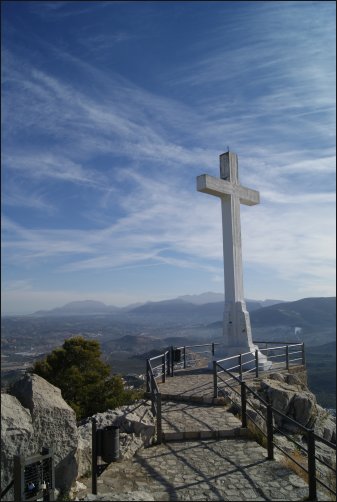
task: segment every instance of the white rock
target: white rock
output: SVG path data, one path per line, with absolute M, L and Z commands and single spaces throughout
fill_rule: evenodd
M 69 490 L 77 476 L 77 463 L 75 458 L 75 454 L 78 443 L 78 436 L 75 412 L 72 409 L 63 399 L 60 390 L 39 376 L 34 374 L 30 375 L 26 374 L 23 378 L 15 383 L 10 392 L 16 396 L 23 406 L 29 409 L 31 415 L 34 432 L 34 442 L 36 445 L 35 452 L 40 452 L 43 446 L 53 448 L 55 467 L 55 481 L 56 487 L 62 491 Z
M 35 438 L 32 420 L 29 410 L 23 407 L 16 397 L 3 393 L 1 396 L 1 492 L 5 489 L 13 477 L 14 457 L 16 455 L 28 456 L 36 452 L 37 445 Z M 14 494 L 12 488 L 1 500 L 13 500 Z

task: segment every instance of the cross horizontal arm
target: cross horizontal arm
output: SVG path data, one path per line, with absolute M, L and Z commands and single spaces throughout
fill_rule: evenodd
M 254 205 L 259 204 L 260 201 L 259 192 L 242 186 L 240 185 L 231 183 L 222 179 L 216 178 L 206 174 L 204 174 L 197 177 L 197 190 L 201 192 L 210 194 L 221 198 L 227 195 L 235 195 L 239 197 L 241 203 L 247 205 Z

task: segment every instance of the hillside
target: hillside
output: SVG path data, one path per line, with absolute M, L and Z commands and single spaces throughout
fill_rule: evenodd
M 306 361 L 308 372 L 308 385 L 311 391 L 315 393 L 320 404 L 325 407 L 336 409 L 336 341 L 314 347 L 307 347 L 306 352 Z
M 209 292 L 197 295 L 187 295 L 180 297 L 162 301 L 141 303 L 130 305 L 123 307 L 118 307 L 111 305 L 107 305 L 102 302 L 92 300 L 76 301 L 68 303 L 60 307 L 54 308 L 50 310 L 40 310 L 31 314 L 30 317 L 45 317 L 78 316 L 112 315 L 120 317 L 124 317 L 129 314 L 137 317 L 146 316 L 162 316 L 169 320 L 173 316 L 186 316 L 187 322 L 191 319 L 201 319 L 204 315 L 207 319 L 211 316 L 215 315 L 215 320 L 219 315 L 222 316 L 223 306 L 223 295 Z M 281 303 L 276 300 L 265 300 L 261 301 L 253 300 L 246 300 L 248 310 L 251 311 L 277 303 Z
M 292 302 L 285 302 L 260 309 L 251 313 L 251 324 L 257 327 L 264 326 L 275 326 L 277 325 L 307 328 L 310 327 L 330 327 L 336 325 L 336 301 L 335 297 L 328 297 L 326 298 L 306 298 Z
M 31 315 L 33 316 L 42 317 L 49 316 L 53 317 L 54 316 L 77 315 L 86 315 L 109 314 L 114 313 L 120 310 L 118 307 L 112 306 L 108 306 L 103 303 L 98 301 L 88 300 L 78 301 L 71 302 L 61 307 L 59 307 L 49 310 L 41 310 L 36 312 Z

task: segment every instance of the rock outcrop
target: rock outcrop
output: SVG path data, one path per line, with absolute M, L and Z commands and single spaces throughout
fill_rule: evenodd
M 76 483 L 76 479 L 88 473 L 92 467 L 91 462 L 92 422 L 90 417 L 78 428 L 74 411 L 64 400 L 59 389 L 37 375 L 28 373 L 11 387 L 11 394 L 1 394 L 1 490 L 2 492 L 13 478 L 14 456 L 20 454 L 27 457 L 40 453 L 43 447 L 53 448 L 55 468 L 55 486 L 59 492 L 68 492 Z M 120 459 L 130 459 L 138 449 L 151 444 L 155 436 L 155 424 L 149 401 L 143 401 L 95 415 L 98 429 L 113 425 L 117 425 L 120 429 Z M 2 500 L 13 500 L 13 488 L 5 496 Z
M 3 479 L 13 479 L 13 455 L 22 454 L 29 456 L 40 453 L 43 447 L 53 448 L 55 467 L 55 485 L 61 492 L 68 491 L 77 476 L 77 462 L 75 456 L 78 444 L 78 434 L 75 414 L 71 407 L 63 400 L 60 390 L 39 376 L 26 374 L 23 378 L 15 383 L 11 390 L 12 395 L 2 394 L 2 403 L 1 416 L 2 420 L 1 429 L 2 441 L 4 441 L 4 448 L 1 453 L 1 459 L 3 468 L 2 473 Z M 15 432 L 9 434 L 11 427 Z M 6 487 L 5 480 L 2 489 Z
M 266 378 L 261 379 L 257 390 L 258 394 L 269 404 L 288 417 L 292 418 L 305 427 L 311 428 L 315 420 L 317 413 L 316 408 L 317 404 L 315 395 L 311 393 L 307 387 L 293 374 L 282 373 L 275 373 Z M 298 432 L 298 428 L 290 421 L 275 413 L 274 418 L 276 425 L 285 429 L 290 432 Z
M 120 427 L 120 459 L 129 459 L 135 454 L 137 450 L 145 446 L 149 446 L 153 442 L 155 435 L 155 425 L 154 418 L 151 412 L 151 406 L 149 401 L 141 401 L 131 405 L 125 406 L 94 415 L 97 424 L 97 428 L 101 429 L 107 426 L 114 425 Z M 78 477 L 82 476 L 91 469 L 91 452 L 92 422 L 90 417 L 78 428 L 79 436 L 79 443 L 77 452 L 78 472 Z
M 4 490 L 13 478 L 14 456 L 19 455 L 29 456 L 31 453 L 31 446 L 34 441 L 34 432 L 32 420 L 30 412 L 21 405 L 17 398 L 8 394 L 1 394 L 1 491 Z M 14 495 L 13 488 L 1 499 L 5 501 L 14 499 Z
M 252 388 L 264 401 L 285 416 L 274 413 L 274 425 L 288 433 L 295 434 L 299 434 L 303 433 L 303 429 L 286 418 L 288 417 L 294 420 L 306 428 L 314 430 L 316 434 L 333 443 L 336 443 L 336 419 L 319 405 L 317 403 L 315 396 L 297 375 L 285 372 L 283 373 L 270 373 L 267 377 L 256 378 L 248 382 L 248 386 Z M 266 423 L 264 418 L 266 415 L 266 407 L 261 402 L 248 392 L 247 397 L 249 401 L 247 405 L 247 412 L 249 417 L 256 421 L 261 429 L 266 433 Z M 228 397 L 235 401 L 238 399 L 233 391 L 229 391 L 226 400 L 230 405 L 231 401 Z M 233 410 L 238 407 L 234 405 Z M 254 406 L 249 406 L 250 402 Z

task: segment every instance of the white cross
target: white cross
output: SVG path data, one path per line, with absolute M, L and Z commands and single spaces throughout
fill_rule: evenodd
M 227 346 L 244 346 L 249 350 L 253 348 L 249 316 L 245 304 L 243 288 L 242 252 L 241 239 L 240 210 L 240 203 L 251 206 L 259 203 L 259 192 L 240 185 L 238 177 L 238 163 L 237 154 L 229 152 L 220 155 L 220 179 L 204 174 L 197 177 L 197 190 L 221 198 L 222 212 L 223 242 L 224 270 L 225 294 L 224 333 Z

